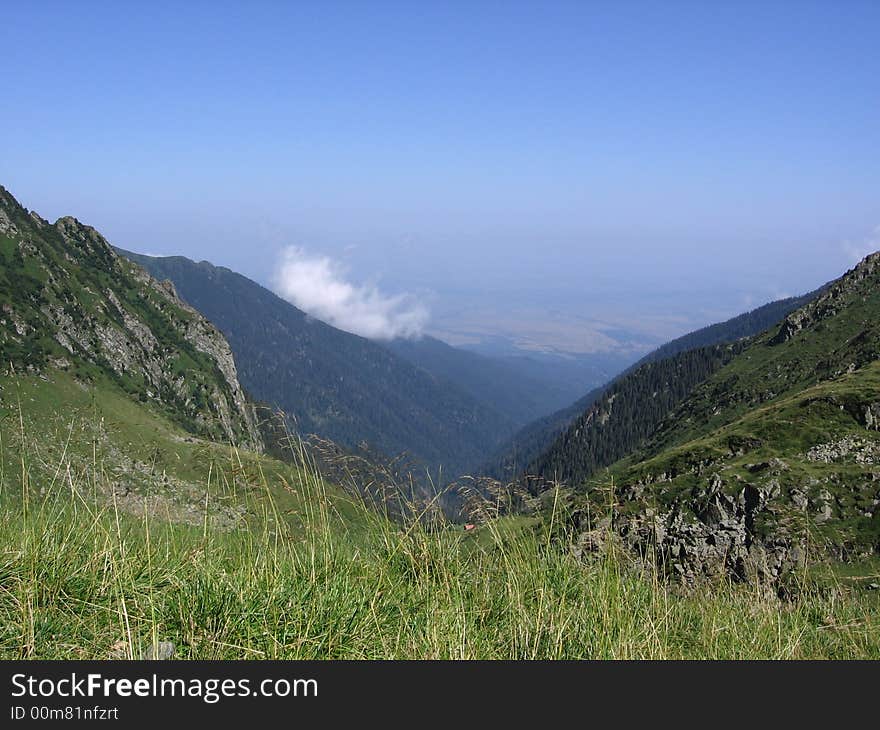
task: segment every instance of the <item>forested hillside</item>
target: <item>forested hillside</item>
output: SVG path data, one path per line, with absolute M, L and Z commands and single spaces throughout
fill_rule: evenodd
M 633 371 L 645 363 L 660 360 L 695 348 L 724 343 L 728 343 L 758 334 L 777 324 L 790 313 L 798 309 L 816 298 L 827 287 L 823 287 L 799 297 L 792 297 L 774 301 L 721 323 L 713 324 L 682 336 L 665 344 L 651 352 L 626 371 Z
M 225 334 L 232 348 L 242 383 L 252 397 L 284 410 L 299 433 L 313 433 L 353 448 L 366 441 L 371 447 L 392 456 L 405 451 L 417 462 L 452 477 L 471 467 L 514 431 L 514 423 L 506 416 L 455 386 L 408 362 L 380 344 L 337 329 L 311 317 L 248 278 L 206 262 L 196 263 L 182 257 L 154 258 L 126 252 L 126 256 L 140 264 L 158 278 L 171 280 L 183 298 L 207 317 Z
M 802 296 L 775 301 L 726 321 L 705 327 L 676 339 L 651 352 L 607 384 L 594 389 L 572 405 L 523 427 L 484 464 L 481 473 L 503 480 L 513 478 L 524 471 L 537 470 L 548 477 L 564 463 L 592 464 L 591 469 L 609 465 L 608 455 L 628 453 L 639 442 L 629 440 L 609 450 L 607 444 L 610 434 L 603 435 L 604 446 L 583 444 L 587 433 L 582 430 L 577 437 L 568 438 L 567 433 L 582 417 L 585 421 L 592 409 L 608 390 L 638 372 L 644 365 L 666 359 L 693 349 L 734 342 L 742 338 L 756 335 L 777 323 L 788 314 L 815 298 L 823 289 Z M 654 403 L 660 408 L 677 404 L 686 392 L 699 381 L 692 378 L 706 376 L 712 372 L 701 368 L 693 369 L 686 366 L 685 370 L 693 376 L 675 386 L 676 398 L 662 398 Z M 631 435 L 642 434 L 641 438 L 657 425 L 659 410 L 654 407 L 642 425 L 617 426 L 615 417 L 615 433 L 625 431 Z M 578 442 L 594 456 L 575 456 L 558 459 L 554 457 L 542 458 L 547 453 L 564 447 L 557 445 L 567 439 L 571 449 Z M 581 479 L 587 474 L 582 467 L 570 472 L 567 468 L 560 471 Z M 590 435 L 603 432 L 598 422 L 589 429 Z M 643 373 L 648 379 L 654 378 L 660 369 Z M 674 372 L 677 365 L 671 362 L 664 370 Z M 605 458 L 596 459 L 599 453 L 607 454 Z M 706 362 L 715 362 L 713 357 Z M 634 384 L 636 390 L 642 386 Z
M 572 484 L 581 483 L 601 468 L 610 465 L 629 454 L 654 432 L 658 425 L 692 390 L 729 361 L 741 350 L 744 345 L 740 342 L 728 345 L 714 345 L 686 351 L 665 359 L 645 363 L 633 372 L 615 381 L 545 452 L 526 467 L 526 473 Z

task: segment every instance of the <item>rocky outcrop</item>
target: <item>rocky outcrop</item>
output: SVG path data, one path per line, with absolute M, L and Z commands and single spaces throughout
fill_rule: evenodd
M 880 401 L 869 404 L 864 407 L 863 421 L 866 429 L 876 431 L 880 431 Z
M 774 581 L 803 564 L 806 553 L 804 536 L 782 530 L 758 537 L 755 524 L 770 510 L 771 502 L 780 495 L 778 483 L 773 480 L 763 486 L 744 484 L 733 494 L 725 490 L 720 476 L 715 475 L 706 490 L 693 495 L 694 512 L 680 504 L 664 510 L 647 509 L 634 515 L 615 514 L 615 529 L 627 547 L 645 559 L 649 559 L 667 572 L 689 584 L 724 576 L 745 580 Z
M 775 583 L 804 566 L 810 544 L 813 558 L 860 559 L 877 552 L 877 540 L 858 530 L 873 523 L 880 506 L 880 443 L 855 437 L 847 437 L 813 447 L 796 459 L 824 466 L 814 477 L 800 467 L 793 469 L 781 458 L 746 466 L 746 477 L 721 463 L 709 469 L 695 468 L 690 474 L 652 476 L 621 488 L 615 506 L 598 525 L 581 525 L 571 547 L 577 556 L 605 549 L 610 538 L 644 562 L 690 585 L 721 577 Z M 696 485 L 685 491 L 675 490 L 682 480 L 693 482 L 696 475 Z
M 855 292 L 864 286 L 871 286 L 880 268 L 880 251 L 868 256 L 853 269 L 839 279 L 814 301 L 788 315 L 779 327 L 778 331 L 769 341 L 769 345 L 778 345 L 788 341 L 801 331 L 833 317 L 847 305 L 847 300 L 851 293 Z
M 680 504 L 667 508 L 646 507 L 637 511 L 616 508 L 611 515 L 603 518 L 595 525 L 581 525 L 571 545 L 572 555 L 581 559 L 606 552 L 612 544 L 620 554 L 632 556 L 642 565 L 691 586 L 720 579 L 774 583 L 803 565 L 807 554 L 805 535 L 792 531 L 779 530 L 770 535 L 756 535 L 756 523 L 774 499 L 775 486 L 764 488 L 746 484 L 734 495 L 720 491 L 716 483 L 703 496 L 697 515 Z
M 846 436 L 838 440 L 819 444 L 812 447 L 806 452 L 805 457 L 808 461 L 826 463 L 851 463 L 861 465 L 867 465 L 880 464 L 880 442 L 865 439 L 854 436 Z
M 157 281 L 138 265 L 128 261 L 120 259 L 125 267 L 130 267 L 132 276 L 145 287 L 149 287 L 167 302 L 167 308 L 160 307 L 172 318 L 182 337 L 199 352 L 207 356 L 222 376 L 229 392 L 225 393 L 215 389 L 212 399 L 224 424 L 231 424 L 237 420 L 241 420 L 252 448 L 260 448 L 261 441 L 255 421 L 254 410 L 247 400 L 239 381 L 232 351 L 226 339 L 218 329 L 195 309 L 181 299 L 170 281 Z M 179 316 L 180 312 L 186 313 L 184 317 Z M 227 429 L 231 434 L 231 425 Z
M 764 461 L 731 463 L 744 455 L 738 449 L 712 459 L 693 459 L 617 486 L 611 511 L 593 511 L 604 516 L 594 525 L 576 521 L 572 551 L 579 557 L 605 550 L 611 543 L 667 575 L 690 585 L 722 577 L 773 584 L 804 567 L 808 551 L 814 559 L 860 559 L 877 552 L 875 512 L 880 517 L 880 440 L 857 432 L 814 446 L 787 459 L 775 457 Z

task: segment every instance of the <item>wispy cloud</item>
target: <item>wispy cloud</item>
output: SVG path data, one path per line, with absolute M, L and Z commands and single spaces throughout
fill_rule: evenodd
M 860 242 L 845 241 L 842 245 L 843 251 L 852 264 L 859 262 L 867 256 L 880 250 L 880 226 L 877 226 L 868 238 Z
M 276 291 L 284 298 L 307 313 L 343 330 L 374 339 L 391 339 L 397 337 L 418 337 L 428 321 L 428 309 L 408 293 L 390 296 L 383 293 L 374 285 L 359 285 L 347 281 L 345 268 L 338 262 L 326 256 L 311 254 L 299 247 L 291 246 L 284 250 L 274 280 Z

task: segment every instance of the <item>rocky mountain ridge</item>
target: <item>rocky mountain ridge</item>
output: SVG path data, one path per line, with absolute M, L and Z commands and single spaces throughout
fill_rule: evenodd
M 252 409 L 239 382 L 231 350 L 220 332 L 204 317 L 178 297 L 172 284 L 157 281 L 140 267 L 119 256 L 99 232 L 71 217 L 64 217 L 52 224 L 22 207 L 6 190 L 0 187 L 0 299 L 0 353 L 5 367 L 35 371 L 48 367 L 71 371 L 80 378 L 108 377 L 132 397 L 158 407 L 197 435 L 234 442 L 249 449 L 263 449 Z

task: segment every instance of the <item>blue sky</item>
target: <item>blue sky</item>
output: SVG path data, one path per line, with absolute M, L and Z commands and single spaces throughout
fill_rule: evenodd
M 364 3 L 15 3 L 4 8 L 0 181 L 27 206 L 50 218 L 70 213 L 96 226 L 118 245 L 146 252 L 207 258 L 272 283 L 288 246 L 332 263 L 340 277 L 390 297 L 407 293 L 422 301 L 446 332 L 464 318 L 490 328 L 494 314 L 540 321 L 542 312 L 643 326 L 662 335 L 820 284 L 849 267 L 857 252 L 880 246 L 880 55 L 877 51 L 880 2 Z

